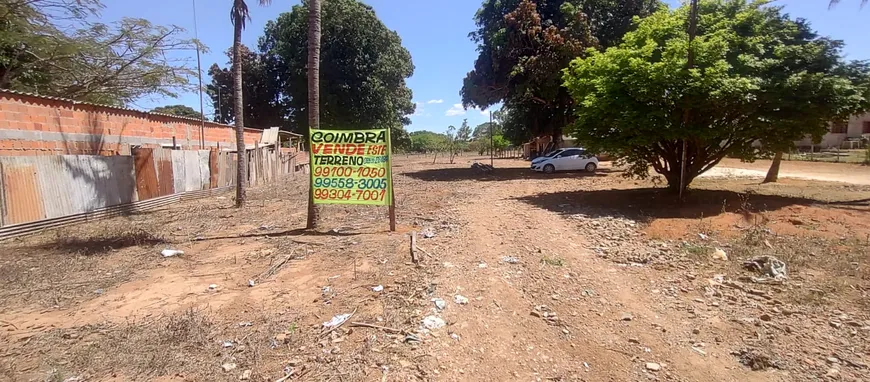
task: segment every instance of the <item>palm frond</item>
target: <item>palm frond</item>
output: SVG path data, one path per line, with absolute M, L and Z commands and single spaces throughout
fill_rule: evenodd
M 830 0 L 829 5 L 829 9 L 833 9 L 840 1 L 838 0 Z M 861 0 L 860 7 L 862 8 L 867 4 L 868 0 Z
M 249 8 L 244 0 L 234 0 L 230 13 L 231 22 L 235 25 L 237 19 L 239 19 L 241 23 L 241 28 L 244 29 L 245 28 L 246 20 L 250 20 Z

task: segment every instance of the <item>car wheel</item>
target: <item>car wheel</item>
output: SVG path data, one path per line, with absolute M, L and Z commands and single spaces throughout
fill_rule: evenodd
M 585 170 L 588 172 L 593 172 L 597 169 L 597 165 L 594 163 L 589 162 L 585 167 Z
M 555 168 L 554 165 L 550 164 L 548 164 L 544 166 L 543 171 L 544 173 L 551 174 L 555 172 Z

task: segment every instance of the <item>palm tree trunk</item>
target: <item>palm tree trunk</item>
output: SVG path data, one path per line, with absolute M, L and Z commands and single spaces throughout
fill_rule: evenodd
M 243 117 L 244 111 L 242 80 L 241 45 L 242 30 L 244 25 L 244 16 L 236 13 L 234 23 L 233 63 L 232 67 L 234 83 L 234 106 L 236 137 L 237 164 L 236 185 L 236 208 L 242 208 L 246 200 L 245 188 L 247 179 L 246 152 L 244 138 L 244 121 Z M 243 0 L 235 0 L 237 3 Z
M 321 44 L 321 0 L 309 0 L 308 41 L 308 113 L 309 129 L 319 129 L 320 125 L 319 82 L 319 68 Z M 314 203 L 314 192 L 313 181 L 309 185 L 309 192 L 307 226 L 308 229 L 317 229 L 319 212 L 317 207 Z
M 763 182 L 764 183 L 778 182 L 778 176 L 780 169 L 781 162 L 783 157 L 783 152 L 777 152 L 774 157 L 773 161 L 765 178 Z

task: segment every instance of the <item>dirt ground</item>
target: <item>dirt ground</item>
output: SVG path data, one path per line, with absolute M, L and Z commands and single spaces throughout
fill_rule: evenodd
M 697 179 L 682 205 L 657 182 L 624 179 L 618 170 L 605 165 L 597 174 L 561 173 L 549 176 L 530 172 L 525 161 L 499 159 L 492 173 L 469 168 L 474 158 L 458 157 L 456 164 L 432 163 L 432 157 L 400 156 L 395 162 L 398 232 L 388 232 L 385 208 L 330 206 L 322 210 L 322 226 L 315 232 L 304 231 L 307 177 L 288 179 L 278 187 L 251 189 L 249 206 L 237 211 L 228 194 L 0 243 L 0 379 L 12 381 L 409 381 L 413 380 L 488 381 L 769 381 L 868 380 L 870 359 L 870 186 L 786 178 L 776 184 L 760 185 L 756 179 L 722 176 Z M 776 257 L 787 265 L 787 278 L 764 277 L 767 269 L 746 269 L 743 262 L 761 254 Z M 410 261 L 410 231 L 417 232 L 419 264 Z M 338 329 L 328 330 L 323 324 L 339 314 L 352 314 Z M 165 248 L 184 250 L 184 255 L 165 258 L 159 253 Z
M 870 185 L 870 166 L 856 164 L 798 161 L 782 161 L 780 172 L 780 177 L 835 182 L 842 182 L 855 184 Z M 750 163 L 742 162 L 738 159 L 726 158 L 706 176 L 729 175 L 736 175 L 732 169 L 746 170 L 737 173 L 745 177 L 764 178 L 771 164 L 771 160 L 760 160 Z

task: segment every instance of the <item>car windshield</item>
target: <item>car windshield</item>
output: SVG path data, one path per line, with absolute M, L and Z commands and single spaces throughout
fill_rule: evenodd
M 544 155 L 546 157 L 554 157 L 564 151 L 564 150 L 559 149 L 561 150 L 556 150 L 548 154 Z

